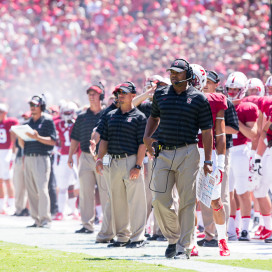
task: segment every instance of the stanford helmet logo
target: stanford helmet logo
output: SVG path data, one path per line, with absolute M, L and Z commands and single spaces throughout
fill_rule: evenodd
M 192 100 L 190 97 L 187 99 L 187 103 L 190 104 L 191 104 Z

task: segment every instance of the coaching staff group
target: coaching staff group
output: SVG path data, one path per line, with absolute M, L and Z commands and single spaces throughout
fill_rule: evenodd
M 151 188 L 153 191 L 153 205 L 156 218 L 163 234 L 167 239 L 169 244 L 165 252 L 166 258 L 189 258 L 192 246 L 195 219 L 196 187 L 196 179 L 200 157 L 197 145 L 198 140 L 197 135 L 201 128 L 205 154 L 204 170 L 205 174 L 212 172 L 212 163 L 211 159 L 213 138 L 212 135 L 212 125 L 213 127 L 212 115 L 209 103 L 204 94 L 197 91 L 194 87 L 190 86 L 190 82 L 194 79 L 192 68 L 186 60 L 182 59 L 176 59 L 168 70 L 170 73 L 170 78 L 172 85 L 158 88 L 154 94 L 151 115 L 148 120 L 145 132 L 144 142 L 149 152 L 155 154 L 151 144 L 155 141 L 151 137 L 160 123 L 158 139 L 159 144 L 154 165 Z M 178 215 L 172 207 L 172 187 L 176 184 L 180 201 Z

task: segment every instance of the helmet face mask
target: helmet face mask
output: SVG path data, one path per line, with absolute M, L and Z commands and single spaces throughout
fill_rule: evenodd
M 62 120 L 66 123 L 73 123 L 76 117 L 77 105 L 75 103 L 71 102 L 67 102 L 61 109 L 60 114 Z
M 203 88 L 206 86 L 207 82 L 207 75 L 205 69 L 201 66 L 197 64 L 191 64 L 191 65 L 194 75 L 193 79 L 191 81 L 193 87 L 200 91 L 203 91 Z
M 270 76 L 267 80 L 265 84 L 265 89 L 267 97 L 268 96 L 272 96 L 272 76 Z
M 252 78 L 247 81 L 246 87 L 248 95 L 251 95 L 264 96 L 265 90 L 264 86 L 261 80 L 257 78 Z
M 229 99 L 233 101 L 238 100 L 239 100 L 245 97 L 246 93 L 246 86 L 247 78 L 243 73 L 239 72 L 234 72 L 229 75 L 225 84 L 225 87 L 228 94 Z M 236 92 L 232 89 L 240 89 L 238 90 L 240 91 Z

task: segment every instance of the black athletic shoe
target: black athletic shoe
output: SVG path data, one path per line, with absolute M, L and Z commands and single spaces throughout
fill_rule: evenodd
M 165 257 L 168 258 L 173 258 L 176 254 L 176 244 L 169 244 L 165 252 Z
M 206 239 L 202 239 L 202 240 L 197 241 L 197 245 L 199 246 L 203 246 L 203 245 L 207 240 Z
M 29 210 L 26 208 L 22 210 L 21 213 L 20 213 L 16 216 L 21 216 L 19 217 L 24 216 L 29 216 L 30 214 L 29 215 Z
M 209 241 L 207 240 L 203 243 L 203 247 L 218 247 L 218 241 L 214 239 L 213 239 Z
M 272 235 L 269 236 L 269 237 L 265 239 L 265 243 L 272 243 Z
M 74 232 L 77 233 L 83 233 L 90 234 L 94 232 L 95 231 L 92 231 L 84 227 L 82 227 L 82 228 Z
M 107 247 L 111 248 L 112 247 L 123 247 L 127 246 L 130 242 L 131 241 L 126 242 L 122 242 L 116 241 L 112 243 L 107 246 Z
M 37 228 L 38 226 L 35 222 L 34 224 L 27 226 L 27 228 Z
M 95 243 L 100 243 L 104 244 L 113 243 L 116 241 L 113 239 L 109 240 L 104 240 L 100 241 L 96 240 Z
M 184 252 L 178 252 L 174 257 L 174 259 L 190 259 L 190 254 L 188 254 Z
M 138 248 L 143 247 L 147 244 L 149 244 L 145 241 L 144 240 L 140 241 L 132 242 L 127 245 L 126 244 L 126 248 Z
M 250 237 L 248 231 L 247 230 L 243 230 L 241 233 L 241 234 L 238 240 L 241 241 L 250 241 Z
M 159 236 L 160 235 L 155 234 L 153 235 L 152 236 L 147 238 L 148 241 L 156 241 Z

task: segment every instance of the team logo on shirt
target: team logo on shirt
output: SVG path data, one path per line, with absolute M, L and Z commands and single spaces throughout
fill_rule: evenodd
M 187 99 L 187 104 L 191 104 L 192 100 L 190 97 Z
M 42 126 L 42 124 L 39 124 L 38 128 L 40 129 Z
M 131 122 L 132 121 L 132 117 L 129 117 L 127 120 L 127 122 Z

